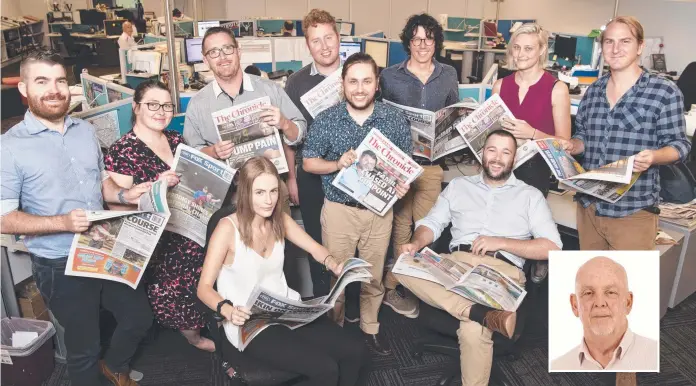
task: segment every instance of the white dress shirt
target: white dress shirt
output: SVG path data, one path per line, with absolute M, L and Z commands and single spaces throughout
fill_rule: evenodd
M 655 372 L 659 371 L 659 349 L 658 342 L 634 333 L 628 328 L 618 346 L 612 354 L 612 358 L 604 369 L 591 355 L 583 339 L 579 345 L 564 355 L 552 361 L 551 366 L 551 371 L 586 371 L 588 372 L 609 371 Z
M 503 186 L 491 187 L 486 184 L 482 174 L 473 176 L 459 177 L 452 180 L 438 198 L 435 204 L 426 217 L 416 222 L 416 227 L 425 226 L 432 230 L 436 241 L 450 222 L 452 223 L 450 249 L 462 244 L 471 244 L 479 235 L 501 237 L 520 240 L 546 238 L 562 249 L 562 244 L 557 227 L 553 219 L 548 204 L 540 191 L 519 180 L 512 173 Z M 500 251 L 504 256 L 522 269 L 525 259 L 505 251 Z
M 127 49 L 129 48 L 137 45 L 133 37 L 125 32 L 124 31 L 118 39 L 118 44 L 120 49 Z

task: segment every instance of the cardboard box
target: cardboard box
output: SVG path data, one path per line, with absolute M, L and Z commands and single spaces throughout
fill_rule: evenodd
M 34 319 L 47 321 L 51 321 L 48 310 L 38 289 L 34 280 L 32 278 L 17 285 L 16 291 L 21 312 L 23 318 Z

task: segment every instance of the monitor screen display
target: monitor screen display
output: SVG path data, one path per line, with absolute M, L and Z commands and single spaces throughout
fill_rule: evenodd
M 357 42 L 340 42 L 340 49 L 339 54 L 342 62 L 344 61 L 353 54 L 361 51 L 361 44 Z
M 209 28 L 213 27 L 217 27 L 220 25 L 220 21 L 201 21 L 197 22 L 197 27 L 198 35 L 196 36 L 203 37 L 205 33 Z
M 203 63 L 202 45 L 203 37 L 199 37 L 197 38 L 193 38 L 185 39 L 186 60 L 188 64 Z
M 365 40 L 365 53 L 369 54 L 375 61 L 378 67 L 385 68 L 388 66 L 388 42 L 384 41 L 379 41 Z
M 559 35 L 557 35 L 555 39 L 554 54 L 561 58 L 569 60 L 574 61 L 576 56 L 576 52 L 577 38 Z

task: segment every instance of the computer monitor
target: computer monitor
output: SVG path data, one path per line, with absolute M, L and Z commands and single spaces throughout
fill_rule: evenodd
M 104 20 L 104 26 L 105 34 L 108 36 L 117 36 L 122 34 L 123 30 L 123 23 L 128 22 L 124 19 L 119 19 L 117 20 Z
M 559 35 L 557 35 L 555 39 L 554 50 L 554 54 L 559 58 L 567 59 L 571 61 L 575 61 L 576 53 L 577 38 Z
M 197 29 L 198 35 L 196 36 L 203 37 L 205 33 L 208 29 L 213 27 L 217 27 L 220 25 L 220 21 L 198 21 L 197 24 Z
M 361 51 L 361 44 L 358 42 L 340 42 L 340 49 L 339 54 L 342 62 L 344 61 L 353 54 Z
M 106 13 L 98 11 L 95 9 L 85 9 L 79 10 L 80 18 L 80 24 L 87 25 L 95 26 L 99 29 L 103 28 L 103 24 L 106 19 Z
M 203 39 L 201 36 L 196 38 L 189 38 L 185 39 L 185 44 L 186 60 L 187 64 L 194 64 L 203 62 L 202 46 Z
M 383 68 L 388 67 L 388 42 L 384 41 L 365 40 L 365 53 L 369 54 L 375 61 L 378 67 Z

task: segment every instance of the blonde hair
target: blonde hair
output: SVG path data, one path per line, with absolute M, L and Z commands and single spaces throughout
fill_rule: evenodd
M 603 44 L 604 36 L 606 31 L 610 25 L 616 23 L 620 23 L 628 26 L 631 31 L 632 36 L 637 40 L 638 44 L 642 44 L 644 40 L 644 29 L 642 25 L 635 17 L 631 16 L 618 16 L 612 19 L 607 23 L 605 28 L 602 32 L 600 36 L 600 40 Z
M 339 34 L 335 18 L 328 12 L 321 9 L 315 8 L 310 11 L 303 19 L 302 25 L 303 33 L 307 39 L 307 32 L 310 27 L 317 27 L 318 24 L 328 24 L 332 26 L 337 35 Z
M 532 34 L 537 36 L 539 45 L 541 49 L 541 54 L 538 60 L 538 65 L 543 67 L 548 59 L 548 45 L 549 33 L 536 23 L 526 23 L 521 26 L 513 33 L 507 46 L 507 57 L 508 67 L 511 69 L 515 69 L 513 57 L 513 48 L 515 40 L 518 36 L 525 34 Z

